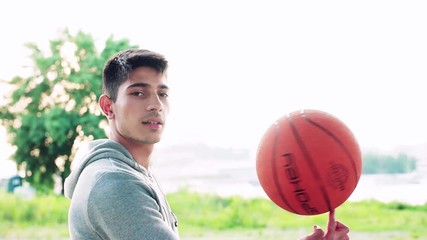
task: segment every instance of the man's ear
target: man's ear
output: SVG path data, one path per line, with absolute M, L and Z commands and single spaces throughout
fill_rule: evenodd
M 102 94 L 99 99 L 99 105 L 101 108 L 104 115 L 109 119 L 113 119 L 114 117 L 114 115 L 112 105 L 113 102 L 111 98 L 104 94 Z

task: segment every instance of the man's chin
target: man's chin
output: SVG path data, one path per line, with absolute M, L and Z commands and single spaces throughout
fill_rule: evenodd
M 159 142 L 160 142 L 161 138 L 152 138 L 150 139 L 143 139 L 140 141 L 138 142 L 145 144 L 155 144 Z

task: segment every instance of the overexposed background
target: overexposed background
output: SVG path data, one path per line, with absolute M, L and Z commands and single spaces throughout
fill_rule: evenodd
M 56 38 L 66 27 L 73 33 L 80 30 L 91 34 L 100 45 L 112 34 L 116 39 L 127 38 L 134 44 L 164 54 L 170 61 L 169 81 L 172 88 L 171 99 L 172 109 L 164 139 L 161 144 L 165 146 L 186 142 L 201 142 L 214 146 L 249 149 L 254 153 L 264 131 L 276 119 L 289 112 L 305 108 L 313 108 L 327 111 L 341 119 L 352 129 L 364 151 L 392 152 L 403 147 L 418 147 L 426 145 L 427 121 L 427 95 L 424 87 L 427 77 L 427 2 L 423 1 L 243 1 L 129 1 L 87 1 L 19 0 L 0 2 L 0 79 L 7 80 L 16 75 L 27 74 L 30 61 L 25 43 L 34 42 L 47 49 L 50 40 Z M 7 158 L 13 150 L 6 142 L 5 133 L 1 128 L 0 135 L 1 147 L 0 177 L 8 175 L 15 167 Z M 0 87 L 1 96 L 10 89 Z

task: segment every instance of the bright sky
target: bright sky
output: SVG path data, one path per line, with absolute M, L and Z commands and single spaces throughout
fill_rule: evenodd
M 213 145 L 256 148 L 262 135 L 268 126 L 281 116 L 289 112 L 305 108 L 312 108 L 327 111 L 344 121 L 353 131 L 363 149 L 391 150 L 400 145 L 417 145 L 427 143 L 425 136 L 427 132 L 427 94 L 424 86 L 427 78 L 427 1 L 360 0 L 356 1 L 218 1 L 132 1 L 128 0 L 114 1 L 45 1 L 16 0 L 0 2 L 0 32 L 1 36 L 0 79 L 8 79 L 21 73 L 23 65 L 28 65 L 26 42 L 33 42 L 45 47 L 66 27 L 74 33 L 79 30 L 92 34 L 96 40 L 102 42 L 112 34 L 116 39 L 129 38 L 132 44 L 163 53 L 170 61 L 169 81 L 172 88 L 172 110 L 163 144 L 200 140 Z

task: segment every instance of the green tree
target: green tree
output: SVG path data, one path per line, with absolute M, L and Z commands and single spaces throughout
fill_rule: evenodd
M 105 121 L 97 105 L 97 99 L 102 87 L 102 69 L 105 62 L 113 53 L 126 48 L 133 48 L 127 39 L 114 40 L 112 36 L 106 40 L 103 50 L 99 52 L 91 35 L 80 31 L 74 36 L 65 29 L 58 38 L 50 41 L 50 51 L 46 55 L 34 42 L 26 45 L 30 50 L 33 67 L 32 74 L 28 77 L 15 76 L 11 81 L 2 81 L 12 85 L 14 89 L 7 98 L 8 102 L 0 108 L 1 123 L 6 127 L 10 143 L 16 147 L 16 151 L 11 158 L 16 161 L 18 168 L 24 172 L 26 180 L 38 189 L 44 191 L 53 189 L 55 177 L 60 177 L 63 186 L 65 178 L 70 172 L 71 158 L 75 151 L 74 145 L 84 140 L 88 140 L 105 136 L 105 132 L 102 127 Z

